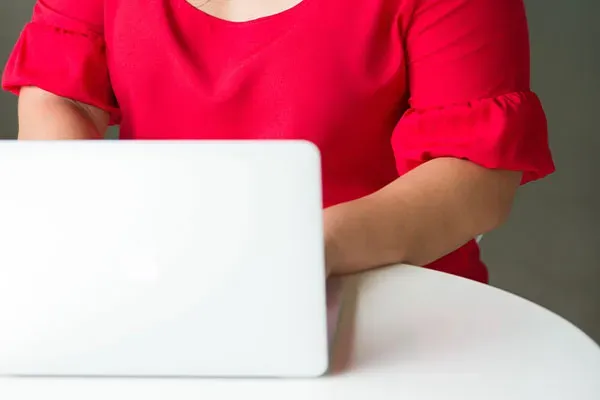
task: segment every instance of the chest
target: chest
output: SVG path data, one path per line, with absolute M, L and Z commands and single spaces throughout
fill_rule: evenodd
M 192 119 L 207 132 L 216 129 L 229 131 L 231 136 L 243 133 L 247 125 L 269 137 L 273 131 L 288 132 L 295 137 L 304 135 L 315 127 L 326 131 L 341 130 L 347 125 L 376 118 L 386 120 L 397 113 L 406 94 L 404 52 L 393 1 L 367 2 L 356 0 L 333 0 L 325 2 L 314 0 L 260 0 L 254 3 L 244 0 L 106 0 L 106 39 L 110 73 L 115 93 L 124 114 L 133 120 L 143 115 L 162 116 L 176 115 L 186 120 Z

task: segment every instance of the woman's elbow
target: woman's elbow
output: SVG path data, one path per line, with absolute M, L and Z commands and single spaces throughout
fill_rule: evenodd
M 484 196 L 488 206 L 483 208 L 486 210 L 480 234 L 486 233 L 499 227 L 506 223 L 510 216 L 516 195 L 517 190 L 520 185 L 522 173 L 517 171 L 496 170 L 492 172 L 488 192 L 488 196 Z

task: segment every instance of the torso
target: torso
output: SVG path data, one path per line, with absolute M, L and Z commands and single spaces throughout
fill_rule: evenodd
M 390 141 L 391 133 L 406 107 L 405 71 L 402 42 L 396 20 L 385 7 L 355 0 L 335 0 L 328 2 L 308 0 L 293 6 L 293 0 L 272 0 L 288 10 L 267 17 L 243 22 L 228 22 L 192 7 L 186 0 L 130 0 L 127 7 L 118 7 L 122 0 L 107 0 L 106 36 L 112 84 L 123 114 L 121 133 L 123 139 L 222 139 L 278 139 L 297 138 L 311 140 L 319 146 L 323 154 L 326 206 L 363 196 L 380 188 L 397 177 Z M 391 5 L 399 0 L 382 0 Z M 248 0 L 229 0 L 244 3 Z
M 408 0 L 302 0 L 174 0 L 105 0 L 105 31 L 109 67 L 113 88 L 122 112 L 121 139 L 306 139 L 315 143 L 322 152 L 324 207 L 358 198 L 378 190 L 405 172 L 397 170 L 390 140 L 396 124 L 408 107 L 406 64 L 401 25 L 406 24 Z M 453 255 L 455 261 L 468 262 L 461 269 L 481 269 L 478 251 L 472 244 Z M 449 261 L 443 261 L 440 269 L 449 270 Z

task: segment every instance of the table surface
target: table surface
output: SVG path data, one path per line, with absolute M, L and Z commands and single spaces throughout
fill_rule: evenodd
M 121 399 L 168 400 L 243 398 L 256 395 L 262 400 L 387 399 L 493 399 L 600 400 L 600 347 L 574 326 L 552 313 L 532 303 L 498 289 L 438 272 L 410 266 L 396 266 L 344 279 L 345 300 L 333 353 L 332 373 L 323 378 L 278 380 L 268 379 L 119 379 L 0 378 L 0 398 L 14 400 L 38 400 L 49 399 L 72 400 Z

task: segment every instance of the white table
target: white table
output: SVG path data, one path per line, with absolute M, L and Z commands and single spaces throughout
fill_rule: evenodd
M 229 396 L 241 400 L 255 395 L 262 400 L 319 400 L 332 399 L 349 400 L 426 399 L 593 400 L 600 400 L 600 348 L 573 325 L 539 306 L 497 289 L 448 275 L 414 267 L 398 266 L 346 279 L 347 301 L 335 350 L 333 373 L 329 376 L 313 380 L 89 379 L 0 378 L 0 398 L 8 400 L 121 400 L 180 400 L 223 399 Z

